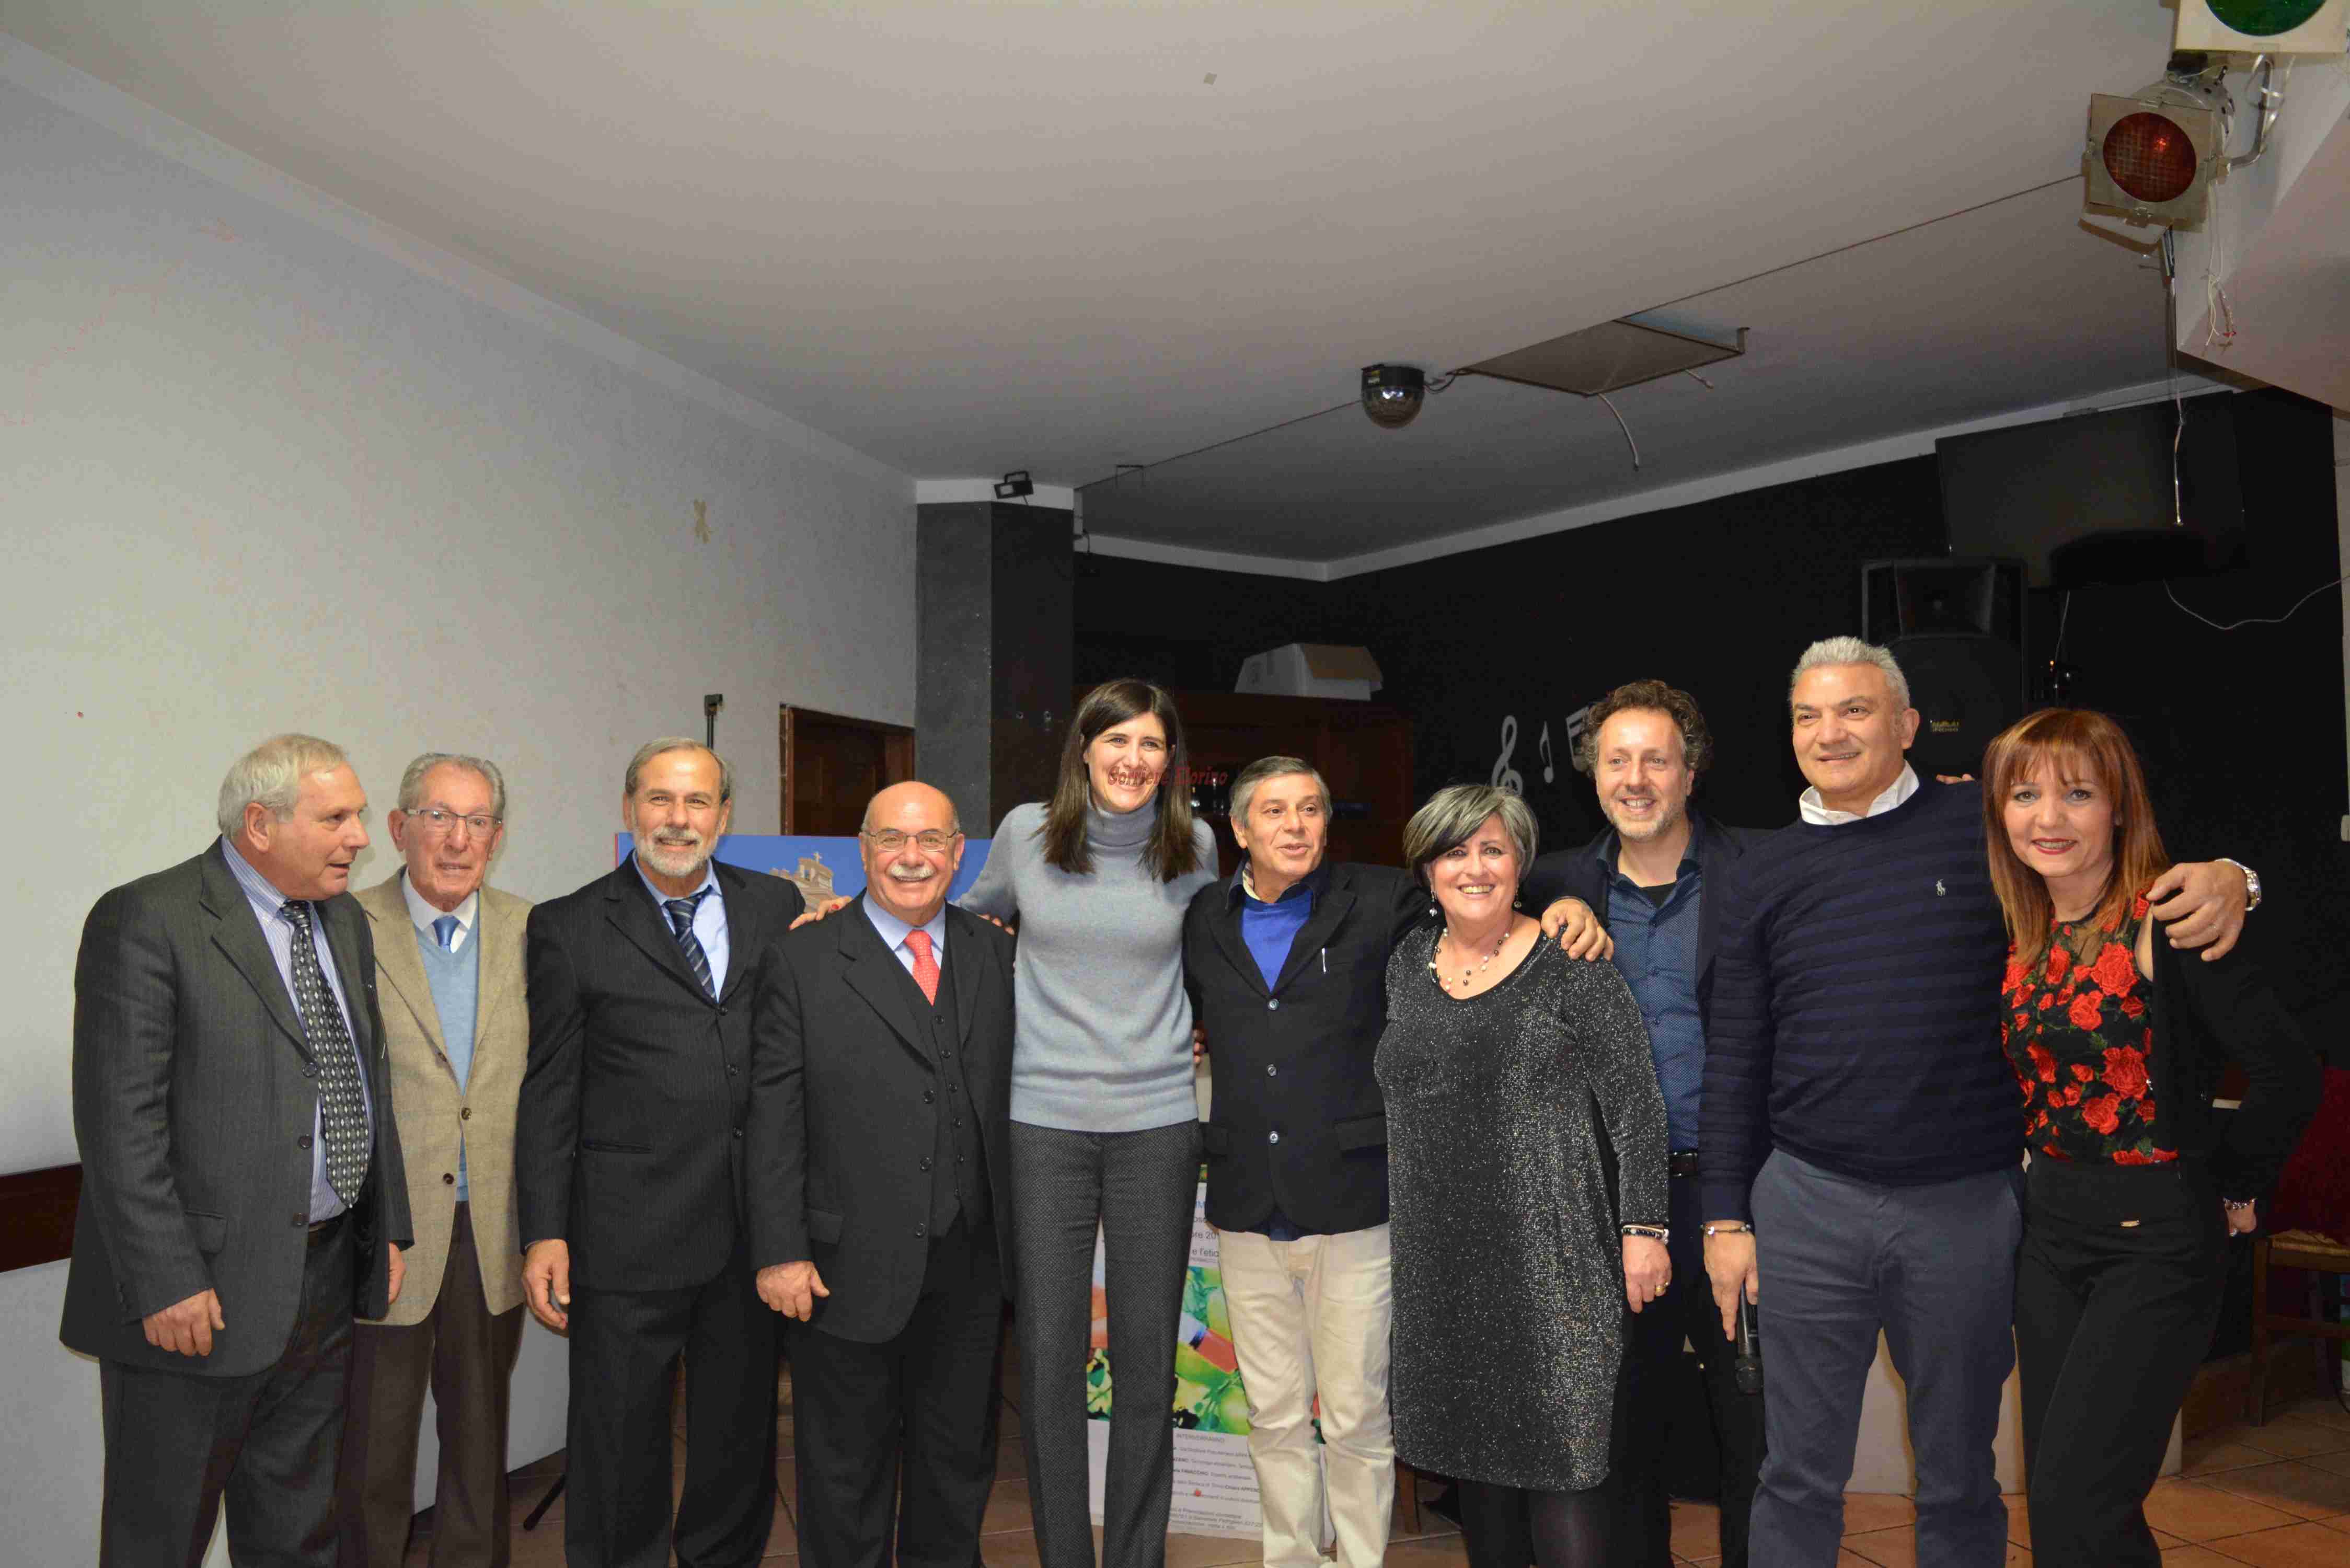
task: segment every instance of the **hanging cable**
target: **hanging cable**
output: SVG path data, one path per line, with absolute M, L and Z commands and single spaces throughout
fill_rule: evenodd
M 1642 465 L 1638 447 L 1627 423 L 1612 400 L 1604 393 L 1595 394 L 1609 410 L 1621 428 L 1631 452 L 1632 461 L 1636 472 L 1639 471 Z
M 2281 625 L 2290 618 L 2300 607 L 2329 588 L 2339 587 L 2345 582 L 2350 582 L 2349 575 L 2313 589 L 2295 601 L 2282 615 L 2274 618 L 2249 617 L 2222 625 L 2184 605 L 2177 597 L 2168 582 L 2163 586 L 2173 605 L 2192 618 L 2221 632 L 2229 632 L 2251 625 Z

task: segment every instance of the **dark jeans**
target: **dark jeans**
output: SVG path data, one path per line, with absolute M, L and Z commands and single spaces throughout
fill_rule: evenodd
M 1917 1467 L 1916 1535 L 1918 1568 L 1979 1568 L 2004 1561 L 2006 1517 L 1995 1475 L 1993 1449 L 2002 1396 L 2015 1355 L 2011 1326 L 2022 1216 L 2022 1171 L 2004 1169 L 1927 1186 L 1894 1187 L 1855 1180 L 1807 1165 L 1779 1150 L 1769 1158 L 1752 1188 L 1762 1311 L 1768 1314 L 1766 1451 L 1751 1520 L 1751 1557 L 1767 1568 L 1833 1568 L 1844 1524 L 1843 1490 L 1852 1473 L 1865 1386 L 1881 1331 L 1908 1395 L 1908 1435 Z
M 2027 1220 L 2017 1280 L 2015 1314 L 2034 1563 L 2051 1567 L 2158 1564 L 2161 1556 L 2142 1512 L 2166 1450 L 2172 1422 L 2210 1344 L 2224 1283 L 2225 1224 L 2216 1193 L 2203 1169 L 2188 1164 L 2125 1168 L 2035 1159 L 2029 1176 Z
M 302 1293 L 286 1347 L 275 1366 L 244 1376 L 223 1377 L 100 1361 L 105 1477 L 99 1559 L 102 1568 L 196 1568 L 205 1554 L 224 1497 L 230 1555 L 239 1568 L 333 1568 L 335 1479 L 350 1355 L 355 1280 L 354 1227 L 345 1217 L 313 1233 L 306 1257 Z
M 1721 1568 L 1746 1568 L 1749 1517 L 1764 1451 L 1763 1396 L 1741 1394 L 1735 1382 L 1733 1347 L 1723 1334 L 1703 1262 L 1702 1219 L 1697 1179 L 1684 1176 L 1669 1183 L 1672 1280 L 1664 1294 L 1627 1318 L 1626 1351 L 1616 1426 L 1621 1438 L 1613 1480 L 1619 1499 L 1614 1560 L 1628 1568 L 1671 1568 L 1669 1477 L 1667 1471 L 1668 1410 L 1685 1340 L 1697 1351 L 1719 1467 Z

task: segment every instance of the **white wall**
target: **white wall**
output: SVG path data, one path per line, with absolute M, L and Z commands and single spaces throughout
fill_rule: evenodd
M 16 761 L 9 898 L 0 926 L 0 1172 L 74 1160 L 68 1089 L 72 966 L 81 917 L 103 889 L 203 850 L 220 775 L 235 753 L 270 732 L 298 726 L 347 745 L 381 818 L 406 758 L 425 747 L 480 752 L 502 762 L 512 786 L 509 843 L 493 879 L 532 898 L 563 893 L 608 867 L 625 757 L 651 734 L 700 732 L 702 692 L 725 692 L 719 740 L 738 764 L 738 826 L 774 832 L 778 815 L 777 704 L 913 722 L 912 481 L 443 254 L 430 252 L 1 36 L 0 44 L 0 723 Z M 12 1562 L 85 1562 L 95 1547 L 96 1371 L 55 1345 L 61 1264 L 0 1276 L 0 1507 Z M 516 1401 L 518 1428 L 560 1418 L 560 1381 Z M 360 863 L 363 882 L 397 867 L 386 837 Z

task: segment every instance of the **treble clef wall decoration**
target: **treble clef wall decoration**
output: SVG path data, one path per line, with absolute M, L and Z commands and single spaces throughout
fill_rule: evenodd
M 1489 782 L 1494 786 L 1523 797 L 1524 783 L 1520 774 L 1510 764 L 1517 735 L 1517 722 L 1514 715 L 1505 715 L 1502 730 L 1501 753 L 1492 769 Z

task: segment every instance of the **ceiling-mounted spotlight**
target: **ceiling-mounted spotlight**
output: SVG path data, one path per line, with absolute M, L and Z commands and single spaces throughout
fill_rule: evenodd
M 1422 370 L 1409 366 L 1375 364 L 1362 369 L 1361 401 L 1367 416 L 1383 429 L 1399 429 L 1411 422 L 1419 412 L 1425 398 L 1426 383 Z
M 993 486 L 993 496 L 1000 501 L 1032 496 L 1035 488 L 1028 471 L 1009 471 Z
M 2096 94 L 2091 97 L 2084 162 L 2086 211 L 2119 216 L 2134 225 L 2152 224 L 2189 231 L 2201 230 L 2208 215 L 2211 182 L 2223 172 L 2219 111 L 2198 101 L 2186 89 L 2163 84 L 2133 97 Z
M 2244 54 L 2341 56 L 2350 36 L 2350 0 L 2178 0 L 2175 48 Z

